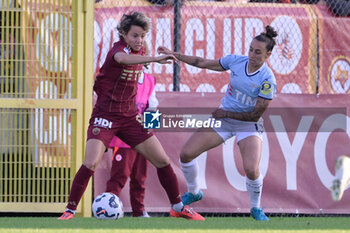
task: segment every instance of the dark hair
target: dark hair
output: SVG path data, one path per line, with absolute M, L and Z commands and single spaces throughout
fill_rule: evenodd
M 143 28 L 147 33 L 150 27 L 150 21 L 143 13 L 139 12 L 132 12 L 129 14 L 124 14 L 121 19 L 120 22 L 120 23 L 117 27 L 117 29 L 121 37 L 122 37 L 123 34 L 127 34 L 133 25 Z
M 264 32 L 254 38 L 255 39 L 259 41 L 267 43 L 266 44 L 266 50 L 268 51 L 272 51 L 276 43 L 274 37 L 277 37 L 278 34 L 277 33 L 274 29 L 274 28 L 268 25 L 268 26 L 265 27 L 266 32 Z

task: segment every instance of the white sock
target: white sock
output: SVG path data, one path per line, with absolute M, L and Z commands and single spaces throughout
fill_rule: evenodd
M 194 194 L 196 194 L 199 192 L 198 175 L 198 170 L 199 168 L 196 159 L 195 159 L 190 162 L 186 163 L 183 163 L 180 161 L 181 168 L 187 183 L 188 191 Z
M 172 207 L 175 212 L 181 212 L 182 211 L 184 206 L 182 202 L 180 202 L 178 203 L 173 205 Z
M 246 187 L 249 194 L 251 207 L 253 208 L 254 207 L 260 208 L 261 197 L 263 182 L 263 178 L 261 174 L 260 175 L 256 180 L 250 180 L 247 176 L 246 179 Z
M 72 210 L 68 208 L 67 207 L 65 211 L 67 211 L 73 213 L 75 216 L 75 212 L 77 211 L 73 210 Z

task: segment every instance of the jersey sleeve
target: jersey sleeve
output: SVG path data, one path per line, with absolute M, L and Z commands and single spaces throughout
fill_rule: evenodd
M 240 62 L 246 59 L 246 57 L 244 56 L 231 54 L 223 57 L 219 60 L 220 64 L 223 68 L 225 70 L 227 70 L 231 68 L 229 67 Z
M 115 62 L 120 65 L 114 58 L 115 54 L 120 52 L 124 53 L 129 54 L 129 53 L 128 49 L 124 46 L 120 44 L 116 43 L 115 43 L 113 47 L 108 53 L 107 58 L 110 57 Z
M 126 54 L 130 54 L 131 52 L 126 46 L 126 45 L 120 43 L 116 43 L 114 49 L 112 49 L 113 57 L 116 53 L 121 52 Z
M 129 53 L 129 51 L 126 47 L 125 45 L 118 43 L 116 43 L 114 50 L 116 52 L 120 52 Z
M 229 68 L 230 61 L 231 63 L 233 59 L 234 60 L 235 55 L 229 55 L 222 57 L 219 61 L 221 66 L 222 66 L 224 70 L 228 70 Z
M 271 75 L 261 83 L 259 92 L 258 96 L 263 98 L 271 100 L 273 99 L 276 92 L 276 81 L 274 76 L 272 75 Z

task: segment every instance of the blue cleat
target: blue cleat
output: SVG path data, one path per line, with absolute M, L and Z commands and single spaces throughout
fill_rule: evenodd
M 266 216 L 262 210 L 262 209 L 256 207 L 252 207 L 254 208 L 251 208 L 250 212 L 252 217 L 256 220 L 259 221 L 269 221 L 268 217 Z
M 196 194 L 191 193 L 189 192 L 185 193 L 182 197 L 182 201 L 184 205 L 188 205 L 194 202 L 201 200 L 203 197 L 203 193 L 200 189 L 199 192 Z

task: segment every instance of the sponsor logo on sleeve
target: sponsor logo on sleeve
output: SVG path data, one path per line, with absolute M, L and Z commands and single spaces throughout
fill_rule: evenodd
M 266 82 L 263 82 L 261 86 L 260 91 L 263 95 L 270 95 L 272 93 L 273 89 L 273 85 L 269 82 L 265 81 Z

